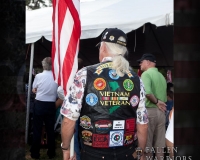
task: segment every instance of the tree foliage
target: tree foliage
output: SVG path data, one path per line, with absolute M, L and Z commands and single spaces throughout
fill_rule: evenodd
M 45 1 L 46 0 L 26 0 L 26 7 L 27 5 L 28 9 L 35 10 L 33 9 L 38 9 L 42 7 L 48 7 L 48 6 Z M 52 4 L 52 0 L 49 0 L 49 4 Z

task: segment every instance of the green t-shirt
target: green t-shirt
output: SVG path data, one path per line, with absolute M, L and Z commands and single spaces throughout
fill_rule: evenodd
M 166 92 L 167 84 L 165 79 L 163 75 L 159 72 L 157 68 L 153 67 L 154 68 L 150 68 L 142 73 L 141 78 L 144 84 L 144 89 L 145 87 L 146 94 L 152 94 L 158 99 L 164 102 L 168 101 L 167 100 L 167 97 Z M 150 102 L 146 97 L 146 107 L 148 108 L 157 107 L 154 103 Z

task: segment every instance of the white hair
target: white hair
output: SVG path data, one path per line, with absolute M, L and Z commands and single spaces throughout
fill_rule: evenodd
M 43 59 L 42 64 L 44 70 L 51 70 L 52 66 L 51 63 L 52 65 L 51 58 L 52 57 L 47 57 Z
M 127 53 L 128 52 L 126 47 L 115 43 L 105 42 L 107 48 L 109 53 L 113 58 L 113 62 L 112 69 L 116 70 L 116 73 L 121 77 L 123 77 L 125 73 L 129 70 L 129 63 L 124 57 L 125 53 Z M 118 41 L 119 40 L 125 42 L 126 42 L 125 38 L 123 37 L 119 37 Z

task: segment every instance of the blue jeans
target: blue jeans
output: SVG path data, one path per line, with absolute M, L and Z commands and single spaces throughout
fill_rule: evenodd
M 76 122 L 75 128 L 74 139 L 74 149 L 76 153 L 76 156 L 77 160 L 80 160 L 80 145 L 78 131 L 80 120 L 79 118 Z

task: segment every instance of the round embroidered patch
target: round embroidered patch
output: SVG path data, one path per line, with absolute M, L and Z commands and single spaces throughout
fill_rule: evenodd
M 133 95 L 130 100 L 130 102 L 133 107 L 137 106 L 138 102 L 139 104 L 139 100 L 138 96 L 134 95 Z
M 127 80 L 124 80 L 123 85 L 126 90 L 129 91 L 133 90 L 134 86 L 133 82 L 129 79 L 125 79 Z
M 110 78 L 116 80 L 119 78 L 119 74 L 118 76 L 115 70 L 110 70 L 109 73 Z
M 93 127 L 91 124 L 91 120 L 88 116 L 84 115 L 81 117 L 80 118 L 80 126 L 86 129 L 94 128 Z
M 103 90 L 106 86 L 106 81 L 102 78 L 97 78 L 94 82 L 94 87 L 98 90 Z
M 89 93 L 86 97 L 86 102 L 88 105 L 93 106 L 96 104 L 97 104 L 98 100 L 98 97 L 93 93 Z

